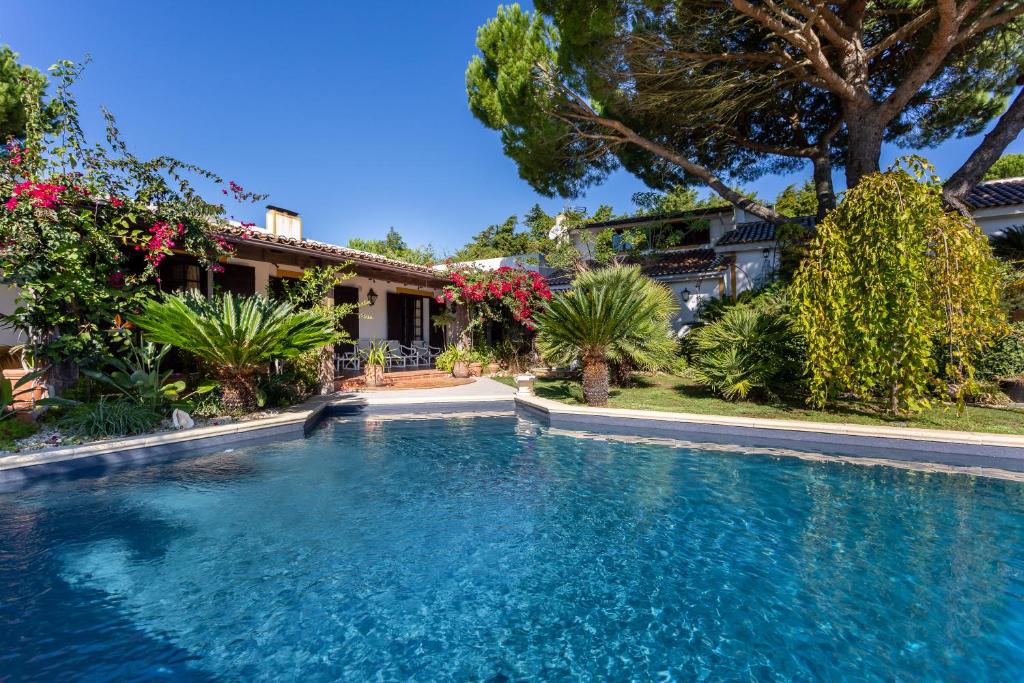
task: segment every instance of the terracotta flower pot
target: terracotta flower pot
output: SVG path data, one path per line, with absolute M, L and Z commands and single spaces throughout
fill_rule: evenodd
M 470 376 L 470 365 L 468 361 L 459 360 L 454 362 L 452 371 L 452 375 L 457 378 L 466 378 Z
M 31 409 L 36 401 L 43 399 L 47 396 L 47 389 L 45 384 L 41 379 L 15 388 L 16 383 L 27 374 L 35 370 L 15 369 L 4 369 L 2 373 L 4 378 L 10 381 L 13 393 L 12 409 L 18 410 Z
M 470 376 L 475 377 L 481 377 L 483 368 L 483 363 L 479 362 L 471 362 L 469 365 Z
M 487 371 L 487 375 L 492 376 L 500 372 L 501 367 L 498 363 L 492 362 L 488 364 Z
M 384 367 L 379 365 L 366 365 L 364 368 L 364 375 L 366 387 L 378 387 L 383 386 L 385 382 L 384 375 Z

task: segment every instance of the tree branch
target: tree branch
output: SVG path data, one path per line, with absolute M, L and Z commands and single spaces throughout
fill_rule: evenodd
M 568 105 L 572 111 L 561 114 L 561 116 L 588 122 L 618 133 L 623 139 L 660 158 L 670 162 L 681 168 L 687 173 L 701 179 L 712 189 L 725 199 L 734 205 L 768 221 L 777 222 L 783 221 L 785 217 L 768 207 L 747 197 L 731 188 L 707 168 L 686 158 L 672 150 L 641 136 L 622 122 L 602 116 L 596 112 L 584 98 L 563 84 L 551 79 L 547 72 L 542 72 L 547 86 L 557 89 L 567 100 Z
M 879 124 L 885 125 L 900 112 L 920 89 L 935 73 L 956 43 L 958 28 L 958 13 L 955 0 L 938 0 L 937 7 L 939 22 L 934 34 L 920 61 L 911 69 L 903 80 L 878 107 Z
M 931 8 L 904 24 L 898 29 L 887 36 L 875 45 L 866 50 L 866 58 L 873 59 L 889 48 L 913 35 L 930 23 L 937 15 L 935 8 Z
M 749 17 L 774 33 L 779 37 L 803 52 L 826 89 L 847 100 L 856 99 L 857 95 L 855 88 L 838 74 L 830 65 L 815 34 L 809 30 L 809 26 L 801 24 L 802 29 L 790 29 L 780 20 L 775 18 L 766 12 L 761 7 L 752 5 L 748 0 L 731 0 L 733 7 L 739 12 Z
M 943 196 L 954 205 L 964 201 L 967 195 L 981 180 L 990 167 L 1002 154 L 1006 148 L 1020 133 L 1024 127 L 1024 90 L 1023 88 L 992 130 L 986 135 L 982 142 L 955 173 L 943 185 Z

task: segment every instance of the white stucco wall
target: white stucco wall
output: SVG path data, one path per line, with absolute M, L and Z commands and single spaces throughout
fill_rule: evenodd
M 0 285 L 0 313 L 5 314 L 13 313 L 17 306 L 17 301 L 18 289 Z M 23 340 L 18 332 L 14 329 L 5 325 L 0 325 L 0 345 L 5 346 L 11 346 L 22 343 Z
M 735 272 L 735 291 L 732 282 L 727 282 L 727 294 L 731 295 L 734 290 L 737 295 L 748 290 L 760 288 L 769 282 L 778 265 L 778 251 L 772 242 L 759 242 L 722 249 L 715 249 L 719 253 L 732 254 L 735 260 L 735 267 L 729 269 L 729 278 Z
M 1015 225 L 1024 225 L 1024 204 L 1003 207 L 984 209 L 979 209 L 973 213 L 976 221 L 986 235 L 991 235 L 1002 229 Z
M 673 329 L 678 333 L 683 326 L 695 322 L 696 312 L 702 302 L 708 299 L 718 298 L 720 290 L 724 284 L 720 277 L 709 278 L 663 281 L 661 282 L 672 291 L 679 310 L 673 321 Z M 689 296 L 685 299 L 683 295 L 684 290 L 689 290 Z

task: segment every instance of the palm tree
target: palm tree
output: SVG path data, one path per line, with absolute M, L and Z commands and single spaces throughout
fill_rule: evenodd
M 642 369 L 661 369 L 672 361 L 675 346 L 670 336 L 669 320 L 677 309 L 671 292 L 663 286 L 643 276 L 637 266 L 616 266 L 582 273 L 574 282 L 572 291 L 557 295 L 538 317 L 538 345 L 546 358 L 558 363 L 580 362 L 583 370 L 583 394 L 587 405 L 600 406 L 607 404 L 609 385 L 608 360 L 625 360 Z
M 252 410 L 257 404 L 256 378 L 273 359 L 294 357 L 302 353 L 335 343 L 338 337 L 331 319 L 317 311 L 296 311 L 291 304 L 273 302 L 260 295 L 236 298 L 229 293 L 208 299 L 196 291 L 166 296 L 163 301 L 146 300 L 142 312 L 130 319 L 154 342 L 172 345 L 194 355 L 213 368 L 216 378 L 221 382 L 223 407 L 230 411 Z
M 1020 267 L 1024 262 L 1024 225 L 1015 225 L 1003 229 L 990 236 L 990 242 L 994 255 L 1001 260 L 1005 261 L 1016 267 Z

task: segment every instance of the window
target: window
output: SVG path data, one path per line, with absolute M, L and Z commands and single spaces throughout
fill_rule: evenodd
M 173 255 L 164 259 L 159 266 L 160 286 L 161 290 L 167 292 L 173 292 L 195 290 L 206 295 L 206 273 L 195 258 L 184 255 Z
M 413 333 L 412 337 L 414 341 L 423 341 L 423 319 L 424 309 L 423 305 L 424 299 L 421 297 L 417 297 L 414 302 L 413 317 Z

